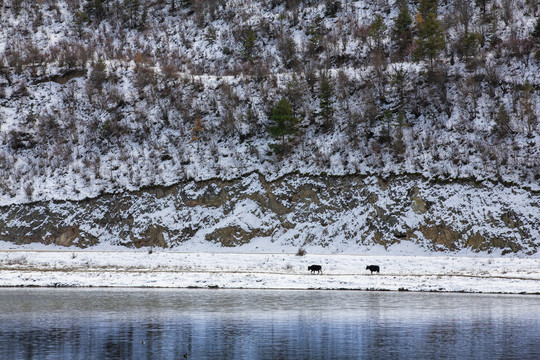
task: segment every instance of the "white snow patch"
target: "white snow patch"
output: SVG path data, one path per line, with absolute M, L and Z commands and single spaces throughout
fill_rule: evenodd
M 62 251 L 40 250 L 0 250 L 0 286 L 164 287 L 180 288 L 193 287 L 247 288 L 252 289 L 334 289 L 430 291 L 496 293 L 540 293 L 540 258 L 495 258 L 441 255 L 433 256 L 389 255 L 375 251 L 365 255 L 308 254 L 300 257 L 290 253 L 226 253 L 151 251 L 122 251 L 68 250 Z M 312 275 L 306 268 L 313 263 L 322 265 L 324 275 Z M 372 274 L 364 268 L 372 263 L 381 267 L 380 274 Z M 411 249 L 396 249 L 406 252 Z

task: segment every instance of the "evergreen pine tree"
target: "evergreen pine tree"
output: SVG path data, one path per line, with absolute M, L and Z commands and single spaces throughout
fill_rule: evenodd
M 92 69 L 91 74 L 89 79 L 93 86 L 95 87 L 99 90 L 101 90 L 102 86 L 106 79 L 106 66 L 102 58 L 99 58 L 97 62 L 92 63 Z
M 496 115 L 495 120 L 495 125 L 492 132 L 496 133 L 499 137 L 503 137 L 507 134 L 510 129 L 509 122 L 510 124 L 510 117 L 508 113 L 504 104 L 501 104 Z
M 127 24 L 130 28 L 136 28 L 140 26 L 140 19 L 139 14 L 141 5 L 139 0 L 124 0 L 123 3 L 125 14 L 125 20 Z
M 420 0 L 418 8 L 418 12 L 422 15 L 423 18 L 427 18 L 429 14 L 433 14 L 437 15 L 438 11 L 438 0 Z
M 90 20 L 87 14 L 83 11 L 76 11 L 73 17 L 73 23 L 75 30 L 80 38 L 82 37 L 84 25 L 90 22 Z
M 412 43 L 412 24 L 413 22 L 406 3 L 405 3 L 400 7 L 400 11 L 398 15 L 394 20 L 394 26 L 392 30 L 393 39 L 397 42 L 397 52 L 400 57 L 402 57 L 406 55 L 409 48 Z
M 90 17 L 92 17 L 97 20 L 100 21 L 103 19 L 106 13 L 107 9 L 107 4 L 108 0 L 87 0 L 87 1 L 83 8 L 84 8 L 84 12 Z
M 398 108 L 400 112 L 403 108 L 405 104 L 405 90 L 407 83 L 409 80 L 409 73 L 403 68 L 395 68 L 391 80 L 391 84 L 392 84 L 398 98 Z
M 323 50 L 323 19 L 319 16 L 314 19 L 308 30 L 309 37 L 307 51 L 312 56 L 319 53 Z
M 286 88 L 287 99 L 291 99 L 290 100 L 292 107 L 297 109 L 303 104 L 306 91 L 305 87 L 298 78 L 294 71 L 291 80 L 287 83 Z
M 371 24 L 368 31 L 368 36 L 372 38 L 374 43 L 374 48 L 378 51 L 382 51 L 382 42 L 384 38 L 387 27 L 384 22 L 384 18 L 380 15 L 376 15 L 375 20 Z
M 458 53 L 465 56 L 467 58 L 472 57 L 470 56 L 475 56 L 481 40 L 481 35 L 477 33 L 473 32 L 474 33 L 465 33 L 462 35 L 458 44 Z
M 430 61 L 430 67 L 433 68 L 433 61 L 445 47 L 445 35 L 441 24 L 437 19 L 435 13 L 431 12 L 425 18 L 420 12 L 417 17 L 417 24 L 418 36 L 415 42 L 417 48 L 415 52 L 417 57 L 421 58 L 427 56 Z
M 257 39 L 256 34 L 253 29 L 249 27 L 246 32 L 246 33 L 243 44 L 244 51 L 243 56 L 244 54 L 244 59 L 250 62 L 253 62 L 253 57 L 255 49 L 255 43 Z
M 274 122 L 274 125 L 268 127 L 268 131 L 272 137 L 281 139 L 281 146 L 271 145 L 269 146 L 276 152 L 281 152 L 285 147 L 285 137 L 288 135 L 293 135 L 297 130 L 298 119 L 294 117 L 292 107 L 290 103 L 286 98 L 282 98 L 273 108 L 270 120 Z
M 327 129 L 331 127 L 334 110 L 333 103 L 334 105 L 334 88 L 328 75 L 323 74 L 320 79 L 319 107 L 319 112 L 316 114 L 323 119 L 323 127 Z
M 283 60 L 285 66 L 289 69 L 293 68 L 298 64 L 296 44 L 292 37 L 285 37 L 280 40 L 278 44 Z
M 340 1 L 330 0 L 326 0 L 325 3 L 326 11 L 325 9 L 325 14 L 326 16 L 335 17 L 337 13 L 341 8 L 341 3 Z
M 540 40 L 540 16 L 539 16 L 536 23 L 535 27 L 532 33 L 531 34 L 532 37 L 537 40 Z

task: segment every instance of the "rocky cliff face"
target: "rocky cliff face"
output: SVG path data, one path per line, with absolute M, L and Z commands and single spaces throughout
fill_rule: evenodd
M 337 252 L 347 249 L 368 247 L 378 244 L 388 247 L 401 242 L 413 242 L 434 251 L 469 249 L 478 252 L 490 252 L 531 254 L 536 252 L 540 243 L 540 193 L 498 184 L 430 181 L 419 176 L 406 176 L 383 178 L 372 176 L 309 176 L 292 174 L 270 182 L 256 172 L 243 178 L 229 181 L 215 180 L 182 183 L 167 187 L 154 187 L 131 193 L 110 194 L 77 202 L 44 202 L 4 207 L 0 209 L 0 239 L 20 244 L 36 242 L 66 246 L 88 247 L 100 243 L 107 243 L 131 247 L 154 246 L 183 248 L 181 246 L 212 243 L 226 247 L 234 247 L 256 241 L 299 247 L 322 246 Z

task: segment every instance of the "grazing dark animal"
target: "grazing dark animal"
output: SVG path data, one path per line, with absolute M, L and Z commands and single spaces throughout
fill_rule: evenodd
M 370 265 L 366 267 L 366 270 L 370 270 L 371 272 L 372 275 L 373 273 L 374 272 L 380 273 L 380 267 L 377 265 Z
M 322 266 L 320 265 L 310 265 L 312 266 L 308 266 L 308 271 L 311 271 L 312 274 L 316 272 L 318 273 L 316 274 L 322 274 Z

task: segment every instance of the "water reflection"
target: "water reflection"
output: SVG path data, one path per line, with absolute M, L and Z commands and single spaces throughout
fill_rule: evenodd
M 185 356 L 194 359 L 345 359 L 473 358 L 500 358 L 533 359 L 539 355 L 540 311 L 540 297 L 491 295 L 318 291 L 191 290 L 91 289 L 0 289 L 0 359 L 181 359 Z

